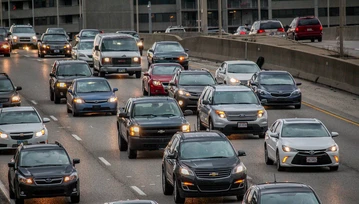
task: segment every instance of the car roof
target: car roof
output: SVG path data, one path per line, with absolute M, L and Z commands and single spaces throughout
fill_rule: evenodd
M 284 122 L 282 123 L 287 124 L 294 124 L 303 123 L 307 124 L 308 123 L 317 124 L 321 124 L 321 121 L 317 120 L 319 119 L 311 118 L 286 118 L 281 120 Z
M 282 21 L 276 20 L 260 20 L 261 23 L 274 22 L 280 22 Z
M 100 80 L 107 81 L 107 79 L 99 77 L 88 77 L 84 78 L 77 78 L 72 81 L 87 81 L 96 80 Z
M 228 61 L 224 61 L 225 63 L 230 64 L 257 64 L 255 62 L 246 60 L 230 60 Z
M 145 96 L 144 97 L 132 98 L 130 98 L 132 101 L 136 103 L 137 102 L 154 102 L 158 101 L 157 102 L 166 100 L 169 101 L 169 100 L 171 101 L 175 101 L 174 98 L 166 96 L 153 96 L 149 97 Z
M 307 185 L 302 183 L 290 182 L 275 182 L 271 183 L 266 183 L 256 184 L 255 186 L 261 190 L 262 191 L 270 191 L 274 192 L 279 191 L 281 192 L 286 191 L 290 191 L 290 189 L 294 189 L 298 190 L 307 191 L 309 190 L 312 191 L 311 187 Z
M 291 74 L 289 72 L 285 71 L 265 71 L 261 72 L 257 72 L 260 74 Z
M 252 91 L 252 89 L 246 86 L 242 85 L 237 86 L 225 85 L 214 85 L 211 87 L 215 88 L 216 91 Z
M 123 37 L 134 38 L 132 35 L 120 33 L 105 33 L 107 34 L 102 34 L 100 35 L 104 37 L 102 38 L 112 38 L 121 37 L 121 38 Z
M 84 31 L 101 31 L 98 29 L 83 29 L 79 32 Z
M 40 149 L 38 150 L 45 149 L 64 149 L 63 147 L 57 144 L 34 144 L 30 145 L 25 145 L 24 144 L 23 149 L 31 150 L 35 150 Z
M 115 32 L 120 32 L 133 33 L 138 33 L 136 31 L 128 30 L 119 30 Z
M 47 30 L 64 30 L 64 28 L 47 28 Z
M 30 106 L 21 106 L 17 107 L 13 107 L 1 108 L 1 112 L 6 112 L 21 111 L 34 111 L 35 109 L 34 107 Z
M 172 43 L 181 44 L 179 42 L 175 41 L 158 41 L 160 42 L 156 42 L 156 44 L 163 44 Z
M 199 131 L 197 132 L 181 132 L 180 134 L 182 135 L 181 140 L 185 141 L 194 140 L 205 140 L 207 141 L 209 139 L 227 139 L 227 137 L 223 135 L 223 134 L 218 131 Z
M 12 27 L 34 27 L 31 25 L 12 25 Z
M 67 36 L 63 33 L 43 33 L 44 37 L 46 35 L 58 35 Z
M 56 61 L 60 64 L 77 64 L 84 63 L 85 64 L 86 63 L 87 65 L 87 62 L 82 60 L 79 60 L 70 59 L 66 60 L 58 60 Z

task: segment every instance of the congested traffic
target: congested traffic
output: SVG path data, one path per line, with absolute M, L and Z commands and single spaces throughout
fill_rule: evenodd
M 286 170 L 290 167 L 326 167 L 331 171 L 338 171 L 340 164 L 339 146 L 333 138 L 338 136 L 338 132 L 330 132 L 328 127 L 314 115 L 309 118 L 278 118 L 271 124 L 268 120 L 270 114 L 267 107 L 284 107 L 288 109 L 302 109 L 302 94 L 299 83 L 288 71 L 262 70 L 262 64 L 243 60 L 223 61 L 214 74 L 206 68 L 196 69 L 191 67 L 188 49 L 183 48 L 180 43 L 171 41 L 161 41 L 150 45 L 145 57 L 142 54 L 145 41 L 132 31 L 119 31 L 115 33 L 107 33 L 94 29 L 82 29 L 72 44 L 65 30 L 49 30 L 38 40 L 31 39 L 28 45 L 36 47 L 38 58 L 61 55 L 69 59 L 56 59 L 50 68 L 48 79 L 48 99 L 58 106 L 63 106 L 63 113 L 80 120 L 85 117 L 95 117 L 91 114 L 115 115 L 113 122 L 116 126 L 117 135 L 111 135 L 116 138 L 119 151 L 127 154 L 128 159 L 135 160 L 140 152 L 151 150 L 156 151 L 160 150 L 162 155 L 161 165 L 156 167 L 161 171 L 160 179 L 163 196 L 172 195 L 175 203 L 185 203 L 187 198 L 233 196 L 243 203 L 262 203 L 321 204 L 320 198 L 312 187 L 302 183 L 274 181 L 256 184 L 250 183 L 248 176 L 251 169 L 247 168 L 241 157 L 246 156 L 246 149 L 236 149 L 229 138 L 234 134 L 249 134 L 263 141 L 261 147 L 264 153 L 262 161 L 267 165 L 275 164 L 278 171 Z M 51 197 L 69 197 L 72 204 L 80 202 L 80 182 L 81 174 L 77 169 L 80 159 L 71 159 L 63 144 L 49 142 L 52 133 L 46 128 L 45 123 L 51 122 L 49 118 L 42 118 L 35 107 L 21 104 L 21 87 L 15 85 L 6 73 L 0 73 L 0 80 L 0 150 L 15 150 L 15 154 L 8 164 L 9 195 L 17 204 L 24 203 L 25 199 Z M 111 85 L 109 78 L 113 75 L 125 75 L 141 82 L 141 97 L 125 97 L 127 93 L 119 92 L 119 88 Z M 120 201 L 115 203 L 156 203 L 156 201 Z M 141 68 L 142 61 L 147 57 L 146 69 Z M 193 116 L 197 119 L 191 124 L 187 116 Z

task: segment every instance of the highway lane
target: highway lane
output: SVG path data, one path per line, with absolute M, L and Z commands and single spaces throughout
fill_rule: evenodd
M 116 116 L 110 116 L 98 115 L 75 118 L 66 113 L 66 108 L 64 104 L 56 105 L 49 100 L 48 85 L 48 75 L 54 58 L 40 59 L 40 62 L 34 52 L 19 51 L 19 54 L 15 54 L 9 59 L 0 61 L 1 70 L 9 73 L 15 83 L 23 86 L 22 95 L 29 101 L 33 100 L 37 103 L 36 107 L 42 111 L 44 115 L 57 117 L 58 122 L 51 122 L 48 126 L 50 133 L 66 142 L 66 146 L 73 157 L 80 150 L 84 150 L 85 154 L 78 154 L 82 161 L 78 169 L 84 169 L 85 173 L 81 182 L 81 187 L 89 188 L 86 194 L 82 193 L 82 199 L 96 203 L 111 201 L 126 198 L 125 196 L 109 196 L 103 192 L 105 191 L 109 194 L 125 192 L 133 186 L 138 187 L 145 195 L 139 195 L 137 191 L 134 196 L 156 200 L 161 203 L 173 203 L 173 196 L 163 196 L 161 188 L 161 151 L 147 152 L 149 151 L 140 152 L 138 160 L 128 160 L 126 153 L 120 153 L 117 144 Z M 337 131 L 341 134 L 336 140 L 340 146 L 343 165 L 338 172 L 331 172 L 321 169 L 296 169 L 286 172 L 277 173 L 274 166 L 266 166 L 264 162 L 263 141 L 249 135 L 232 136 L 231 139 L 235 147 L 247 151 L 247 157 L 242 158 L 248 169 L 248 173 L 255 183 L 273 181 L 273 176 L 275 172 L 279 181 L 295 181 L 307 183 L 313 186 L 325 203 L 355 203 L 359 198 L 355 189 L 359 178 L 359 163 L 355 156 L 356 148 L 355 144 L 359 141 L 356 135 L 359 127 L 310 108 L 303 105 L 302 110 L 286 109 L 268 109 L 270 124 L 277 118 L 290 117 L 316 117 L 322 120 L 331 131 Z M 122 75 L 111 75 L 107 77 L 113 87 L 119 88 L 118 96 L 120 106 L 124 104 L 129 97 L 137 97 L 142 95 L 140 80 Z M 229 202 L 237 203 L 234 197 L 211 199 L 187 199 L 187 203 L 218 203 Z M 0 164 L 1 172 L 6 172 L 6 163 L 11 156 L 0 156 Z M 92 174 L 103 182 L 96 182 L 96 187 L 91 187 Z M 108 188 L 107 182 L 111 182 L 122 187 L 116 190 Z M 195 126 L 195 116 L 189 116 L 190 123 Z M 0 174 L 1 181 L 7 184 L 6 175 Z M 77 141 L 71 134 L 76 134 L 82 141 Z M 49 199 L 53 201 L 62 203 L 63 199 Z M 92 165 L 98 166 L 99 171 L 93 170 Z M 108 163 L 103 163 L 98 157 L 104 158 Z M 208 66 L 204 63 L 199 63 L 198 66 Z M 40 198 L 39 202 L 49 200 Z M 84 184 L 85 179 L 91 183 Z M 112 176 L 109 181 L 107 174 Z M 143 58 L 143 68 L 146 63 Z

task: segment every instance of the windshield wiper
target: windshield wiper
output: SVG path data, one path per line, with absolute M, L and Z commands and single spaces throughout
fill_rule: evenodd
M 177 115 L 169 113 L 170 114 L 163 114 L 157 116 L 170 117 L 177 116 Z
M 134 117 L 157 117 L 157 115 L 151 114 L 145 114 L 141 115 L 137 115 Z
M 229 158 L 225 156 L 214 156 L 212 157 L 206 157 L 202 159 L 206 159 L 219 158 Z

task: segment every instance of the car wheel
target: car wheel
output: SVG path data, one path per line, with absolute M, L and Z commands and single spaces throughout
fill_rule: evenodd
M 72 112 L 69 107 L 68 104 L 66 104 L 67 108 L 67 113 L 71 113 Z
M 300 109 L 301 108 L 301 104 L 297 105 L 295 105 L 295 109 Z
M 40 53 L 40 58 L 44 58 L 46 56 L 44 54 Z
M 14 192 L 11 187 L 10 182 L 9 180 L 9 195 L 10 199 L 15 199 L 16 196 Z
M 70 197 L 71 203 L 79 203 L 80 201 L 80 194 L 73 196 Z
M 4 54 L 4 57 L 10 57 L 10 54 Z
M 118 129 L 118 140 L 119 150 L 122 151 L 127 151 L 128 147 L 127 141 L 124 139 L 121 133 L 121 131 L 122 130 Z
M 74 105 L 72 106 L 73 110 L 72 108 L 72 113 L 73 117 L 75 117 L 79 116 L 79 114 L 74 107 Z
M 294 40 L 297 41 L 300 39 L 296 36 L 294 36 Z
M 164 195 L 172 195 L 173 193 L 174 188 L 173 187 L 168 181 L 166 176 L 166 172 L 164 168 L 162 170 L 162 187 Z
M 322 37 L 320 37 L 319 39 L 318 37 L 318 42 L 322 42 Z
M 279 153 L 277 151 L 276 158 L 276 166 L 278 171 L 283 171 L 284 169 L 281 165 Z
M 148 93 L 145 89 L 144 83 L 143 85 L 142 83 L 143 96 L 147 96 L 148 94 Z
M 199 115 L 197 115 L 197 129 L 200 130 L 205 130 L 205 128 L 201 123 Z
M 60 104 L 61 100 L 61 99 L 56 93 L 52 93 L 54 94 L 54 103 L 56 104 Z
M 243 194 L 236 196 L 238 201 L 242 201 L 244 196 L 244 195 L 248 188 L 248 183 L 246 178 L 246 182 L 243 190 L 244 194 Z
M 175 203 L 183 203 L 185 202 L 185 198 L 183 197 L 181 197 L 181 196 L 178 189 L 176 178 L 174 178 L 174 199 Z
M 188 70 L 189 68 L 188 64 L 187 66 L 184 66 L 184 70 Z
M 264 147 L 265 145 L 264 149 L 265 153 L 265 163 L 268 165 L 273 165 L 273 160 L 270 159 L 268 155 L 267 145 L 265 143 Z
M 128 74 L 129 76 L 133 76 L 134 74 L 134 72 L 129 72 Z
M 137 71 L 135 72 L 136 78 L 140 78 L 141 76 L 141 71 Z
M 267 133 L 263 132 L 258 135 L 260 139 L 261 138 L 265 138 L 265 134 Z
M 105 77 L 105 72 L 103 72 L 99 71 L 98 74 L 100 77 Z
M 314 42 L 315 40 L 316 39 L 311 39 L 311 42 Z
M 134 150 L 130 148 L 130 145 L 128 145 L 127 152 L 128 158 L 131 159 L 136 159 L 137 157 L 137 150 Z
M 19 199 L 19 194 L 15 188 L 15 204 L 24 204 L 24 199 L 20 198 Z
M 328 168 L 331 170 L 329 171 L 338 171 L 339 167 L 340 166 L 332 166 Z
M 51 88 L 49 88 L 50 96 L 50 100 L 53 101 L 54 101 L 54 94 Z

